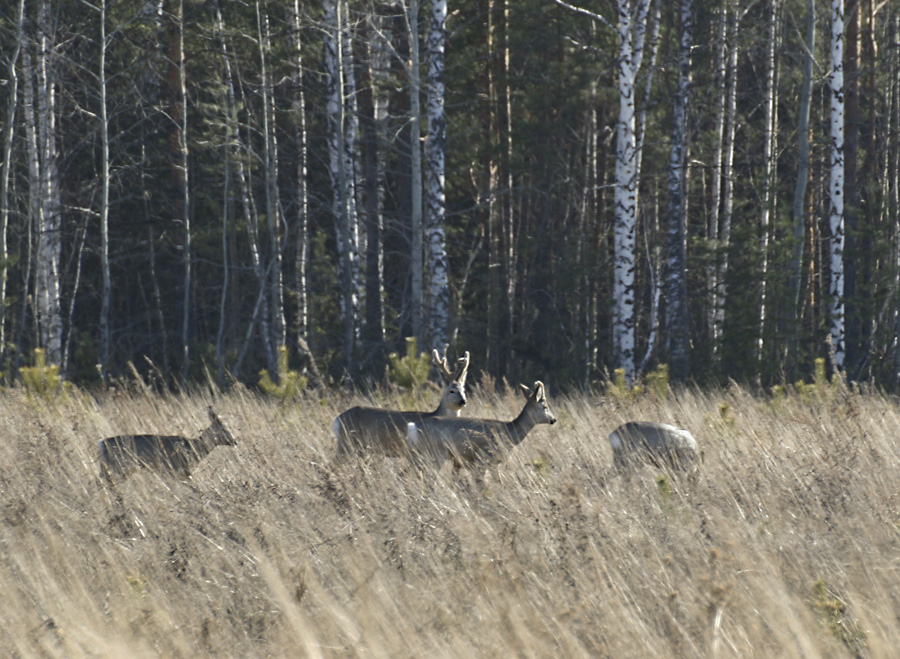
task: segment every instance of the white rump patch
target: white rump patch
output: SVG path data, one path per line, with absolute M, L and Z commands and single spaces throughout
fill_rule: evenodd
M 417 426 L 414 422 L 408 422 L 408 431 L 407 438 L 410 443 L 417 443 L 421 441 L 421 434 Z
M 613 450 L 616 450 L 622 448 L 623 444 L 622 440 L 615 431 L 610 433 L 608 438 L 611 446 Z

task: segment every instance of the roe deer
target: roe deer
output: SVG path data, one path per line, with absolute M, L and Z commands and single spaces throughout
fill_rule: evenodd
M 337 449 L 333 464 L 337 464 L 353 453 L 378 452 L 393 457 L 399 457 L 406 453 L 407 424 L 431 417 L 457 417 L 466 402 L 465 384 L 469 362 L 469 353 L 458 360 L 459 364 L 456 373 L 452 372 L 447 361 L 445 345 L 443 358 L 435 348 L 432 355 L 434 364 L 438 367 L 443 381 L 441 404 L 433 412 L 395 411 L 369 407 L 353 407 L 340 414 L 333 422 L 333 429 L 337 442 Z
M 112 482 L 116 478 L 123 478 L 139 468 L 153 468 L 176 473 L 187 478 L 203 458 L 219 445 L 234 446 L 237 442 L 213 410 L 209 407 L 210 426 L 201 433 L 199 439 L 193 440 L 184 437 L 148 434 L 134 435 L 122 435 L 108 438 L 99 442 L 101 476 Z
M 447 458 L 452 459 L 455 472 L 465 465 L 476 471 L 476 480 L 481 481 L 485 470 L 490 467 L 494 475 L 495 480 L 499 481 L 496 468 L 503 459 L 506 452 L 522 442 L 530 431 L 538 424 L 555 424 L 556 420 L 547 403 L 545 388 L 542 382 L 536 380 L 532 391 L 525 384 L 520 386 L 527 399 L 522 412 L 512 421 L 506 422 L 498 420 L 463 418 L 426 418 L 408 424 L 408 440 L 413 461 L 419 464 L 430 463 L 439 469 Z
M 696 471 L 698 458 L 698 443 L 689 431 L 666 424 L 650 422 L 631 422 L 621 425 L 609 434 L 609 441 L 612 447 L 615 467 L 621 472 L 627 471 L 637 463 L 647 463 L 661 469 L 665 468 L 692 474 Z

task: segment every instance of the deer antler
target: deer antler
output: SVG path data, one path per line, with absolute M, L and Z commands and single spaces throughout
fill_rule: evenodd
M 464 357 L 458 359 L 459 368 L 456 375 L 456 380 L 461 384 L 459 385 L 464 386 L 467 375 L 467 371 L 469 366 L 470 353 L 466 350 Z
M 446 354 L 449 345 L 445 343 L 444 348 L 443 357 L 438 353 L 437 349 L 433 349 L 433 362 L 439 369 L 442 379 L 448 384 L 452 382 L 456 379 L 453 372 L 450 369 L 447 361 Z

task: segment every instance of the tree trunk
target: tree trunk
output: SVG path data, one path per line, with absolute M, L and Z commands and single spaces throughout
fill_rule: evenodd
M 342 349 L 346 371 L 351 374 L 355 371 L 355 354 L 359 301 L 356 283 L 357 253 L 353 233 L 356 222 L 354 205 L 350 187 L 353 172 L 349 170 L 346 156 L 347 122 L 344 92 L 345 88 L 344 50 L 344 16 L 345 6 L 342 0 L 324 0 L 325 39 L 325 64 L 328 92 L 327 108 L 329 155 L 332 195 L 332 206 L 336 229 L 343 329 Z
M 860 114 L 859 85 L 859 0 L 845 0 L 844 15 L 845 24 L 843 62 L 843 115 L 844 119 L 843 164 L 843 264 L 843 323 L 845 338 L 844 368 L 852 373 L 855 369 L 860 350 L 860 312 L 858 283 L 859 257 L 857 244 L 860 231 L 860 199 L 858 183 L 858 165 Z
M 810 106 L 813 80 L 816 23 L 815 0 L 807 0 L 805 48 L 803 63 L 803 81 L 797 122 L 798 144 L 798 168 L 792 207 L 792 250 L 789 306 L 789 320 L 790 326 L 788 334 L 789 359 L 794 361 L 798 360 L 797 343 L 799 336 L 800 302 L 806 221 L 806 193 L 809 176 L 809 156 L 810 152 L 809 129 Z
M 220 299 L 219 318 L 216 345 L 216 364 L 218 381 L 224 382 L 225 374 L 225 333 L 227 321 L 227 306 L 230 278 L 230 268 L 229 239 L 232 229 L 232 213 L 231 192 L 232 182 L 231 159 L 232 152 L 239 139 L 235 113 L 235 103 L 230 60 L 227 50 L 225 30 L 221 9 L 221 3 L 217 0 L 215 5 L 216 27 L 225 75 L 225 133 L 223 167 L 223 189 L 222 246 L 223 267 L 222 290 Z
M 375 372 L 383 363 L 384 348 L 383 275 L 383 259 L 382 172 L 379 156 L 379 115 L 383 114 L 384 107 L 378 94 L 375 80 L 377 66 L 384 61 L 383 47 L 375 37 L 380 28 L 367 21 L 362 24 L 365 34 L 355 45 L 358 55 L 359 87 L 358 97 L 360 132 L 362 201 L 361 209 L 365 231 L 364 287 L 365 291 L 363 344 L 364 352 L 363 362 L 369 372 Z M 371 21 L 380 21 L 379 15 L 372 15 Z
M 667 279 L 666 284 L 666 324 L 671 377 L 678 382 L 685 382 L 689 373 L 690 339 L 688 326 L 686 252 L 686 222 L 687 158 L 689 143 L 687 113 L 690 100 L 692 32 L 692 0 L 680 0 L 681 34 L 679 52 L 679 73 L 674 105 L 672 141 L 668 179 Z
M 106 64 L 107 47 L 106 24 L 106 0 L 99 0 L 100 22 L 100 50 L 99 73 L 98 77 L 100 92 L 101 168 L 101 188 L 100 211 L 102 299 L 100 318 L 101 350 L 100 374 L 102 381 L 107 382 L 111 346 L 110 337 L 110 301 L 112 288 L 109 258 L 109 226 L 110 174 L 109 131 L 107 95 Z M 79 272 L 81 260 L 79 257 Z
M 301 21 L 299 0 L 294 0 L 291 14 L 294 52 L 294 67 L 293 71 L 295 126 L 295 141 L 297 153 L 296 178 L 296 205 L 297 209 L 296 226 L 295 284 L 296 294 L 295 334 L 299 351 L 308 354 L 311 364 L 315 365 L 314 357 L 309 351 L 310 332 L 308 286 L 307 278 L 309 249 L 309 197 L 307 183 L 307 169 L 308 147 L 307 122 L 304 82 L 305 67 L 302 54 Z
M 39 228 L 37 257 L 36 298 L 40 344 L 45 350 L 45 356 L 47 364 L 60 364 L 62 356 L 62 341 L 63 327 L 61 301 L 60 266 L 62 250 L 62 223 L 56 128 L 56 93 L 55 34 L 51 3 L 47 0 L 41 0 L 38 6 L 37 101 L 37 120 L 40 170 L 39 175 Z
M 268 279 L 271 320 L 272 342 L 277 348 L 287 344 L 284 310 L 283 269 L 282 263 L 281 208 L 278 181 L 278 148 L 276 135 L 274 101 L 271 81 L 268 71 L 267 55 L 271 49 L 269 36 L 268 15 L 260 12 L 259 1 L 256 6 L 258 46 L 259 50 L 261 94 L 263 108 L 264 170 L 266 209 L 266 220 L 268 235 L 269 258 L 271 265 Z M 277 369 L 268 371 L 273 381 L 278 382 Z
M 716 260 L 717 268 L 714 313 L 715 334 L 719 339 L 717 346 L 720 351 L 725 321 L 725 307 L 727 299 L 727 278 L 729 270 L 729 261 L 730 239 L 734 201 L 734 184 L 733 180 L 735 145 L 737 126 L 737 95 L 738 61 L 737 35 L 739 26 L 739 20 L 736 10 L 732 7 L 727 28 L 727 43 L 726 48 L 728 52 L 726 71 L 726 108 L 725 132 L 723 143 L 721 211 L 716 248 Z
M 410 67 L 409 71 L 410 89 L 410 121 L 412 132 L 410 143 L 411 184 L 411 305 L 412 331 L 420 347 L 425 345 L 423 314 L 424 258 L 423 251 L 423 226 L 422 222 L 423 206 L 422 194 L 423 186 L 421 139 L 421 128 L 422 118 L 420 104 L 421 79 L 420 74 L 419 49 L 419 0 L 410 0 L 407 18 L 408 24 L 410 51 Z
M 887 147 L 888 175 L 888 207 L 894 209 L 894 218 L 892 222 L 893 246 L 892 264 L 894 268 L 893 286 L 894 312 L 893 333 L 891 340 L 891 345 L 893 352 L 893 367 L 891 375 L 891 384 L 894 389 L 900 384 L 900 144 L 894 139 Z M 890 94 L 891 102 L 891 109 L 887 133 L 897 135 L 900 130 L 900 53 L 896 48 L 890 57 L 891 65 L 889 69 L 893 81 Z M 894 43 L 900 43 L 900 13 L 893 15 L 889 32 Z
M 720 355 L 721 327 L 717 320 L 717 314 L 720 303 L 718 292 L 719 225 L 722 205 L 723 162 L 724 158 L 728 69 L 728 39 L 729 7 L 728 3 L 723 3 L 718 15 L 715 55 L 715 69 L 714 82 L 715 96 L 713 161 L 710 169 L 709 202 L 707 233 L 708 242 L 712 255 L 707 270 L 707 287 L 709 294 L 709 301 L 706 321 L 710 344 L 710 355 L 714 365 L 718 362 Z
M 181 345 L 182 359 L 182 381 L 187 382 L 191 359 L 190 346 L 192 269 L 192 234 L 190 209 L 188 133 L 186 98 L 186 76 L 184 44 L 183 0 L 171 0 L 167 14 L 170 109 L 170 114 L 173 125 L 170 135 L 170 167 L 174 192 L 174 216 L 181 226 L 183 272 Z
M 830 130 L 831 146 L 829 199 L 830 205 L 829 220 L 830 232 L 829 243 L 830 265 L 830 332 L 834 357 L 833 367 L 838 371 L 843 371 L 845 352 L 844 297 L 844 167 L 844 83 L 843 74 L 844 0 L 832 0 L 830 49 L 831 59 L 831 71 L 829 76 L 830 96 Z
M 759 235 L 760 266 L 759 281 L 760 292 L 759 321 L 757 336 L 756 356 L 761 366 L 766 358 L 764 348 L 768 309 L 769 244 L 770 240 L 771 222 L 775 196 L 775 168 L 777 112 L 776 59 L 777 47 L 777 24 L 780 13 L 780 0 L 772 0 L 767 24 L 766 79 L 766 87 L 764 101 L 762 199 L 761 204 Z
M 617 367 L 624 369 L 627 382 L 631 382 L 635 372 L 635 294 L 636 236 L 639 172 L 636 166 L 634 83 L 641 64 L 650 0 L 637 0 L 633 16 L 629 0 L 617 0 L 617 39 L 619 54 L 617 65 L 617 80 L 619 107 L 616 135 L 616 178 L 615 193 L 613 315 L 614 361 Z
M 2 163 L 0 163 L 0 364 L 5 356 L 7 343 L 6 332 L 6 298 L 9 267 L 8 235 L 9 219 L 9 184 L 13 142 L 15 134 L 15 118 L 18 101 L 18 59 L 24 39 L 24 16 L 25 4 L 24 0 L 19 0 L 15 26 L 15 40 L 8 64 L 8 100 L 6 118 L 3 133 L 3 144 Z
M 427 123 L 428 127 L 426 145 L 427 174 L 426 197 L 427 201 L 426 232 L 426 245 L 429 279 L 428 293 L 429 345 L 439 349 L 447 342 L 449 333 L 449 279 L 444 226 L 445 200 L 445 167 L 446 121 L 444 113 L 444 56 L 446 36 L 447 0 L 433 0 L 428 32 L 426 57 L 428 65 L 427 90 Z

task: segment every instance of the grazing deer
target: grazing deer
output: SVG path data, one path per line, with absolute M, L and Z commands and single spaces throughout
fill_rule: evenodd
M 671 425 L 651 422 L 631 422 L 621 425 L 608 435 L 613 452 L 615 467 L 621 472 L 627 472 L 638 463 L 647 463 L 661 469 L 666 468 L 691 474 L 696 471 L 698 459 L 698 443 L 689 431 Z
M 469 362 L 469 353 L 458 360 L 457 372 L 451 371 L 446 356 L 446 345 L 443 358 L 435 348 L 432 355 L 434 364 L 438 367 L 443 381 L 441 404 L 433 412 L 395 411 L 369 407 L 353 407 L 340 414 L 333 422 L 333 429 L 337 442 L 337 449 L 333 465 L 340 463 L 353 453 L 377 452 L 393 457 L 398 457 L 406 454 L 406 444 L 407 424 L 434 417 L 457 417 L 466 403 L 465 384 Z
M 413 461 L 420 465 L 431 462 L 438 470 L 447 458 L 452 459 L 455 471 L 459 471 L 465 464 L 476 472 L 476 480 L 480 482 L 486 469 L 491 468 L 495 478 L 499 483 L 499 475 L 496 469 L 505 456 L 506 452 L 522 442 L 530 431 L 538 424 L 555 424 L 556 420 L 547 403 L 545 388 L 542 382 L 536 381 L 532 390 L 524 385 L 520 386 L 526 398 L 525 406 L 517 418 L 509 422 L 487 419 L 455 418 L 428 418 L 408 424 L 408 440 Z
M 122 435 L 108 438 L 99 442 L 101 476 L 110 481 L 125 477 L 135 470 L 142 468 L 149 468 L 177 473 L 186 479 L 203 458 L 219 445 L 234 446 L 237 442 L 213 410 L 209 407 L 210 426 L 201 433 L 199 439 L 193 440 L 178 436 L 155 435 L 151 434 L 131 435 Z

